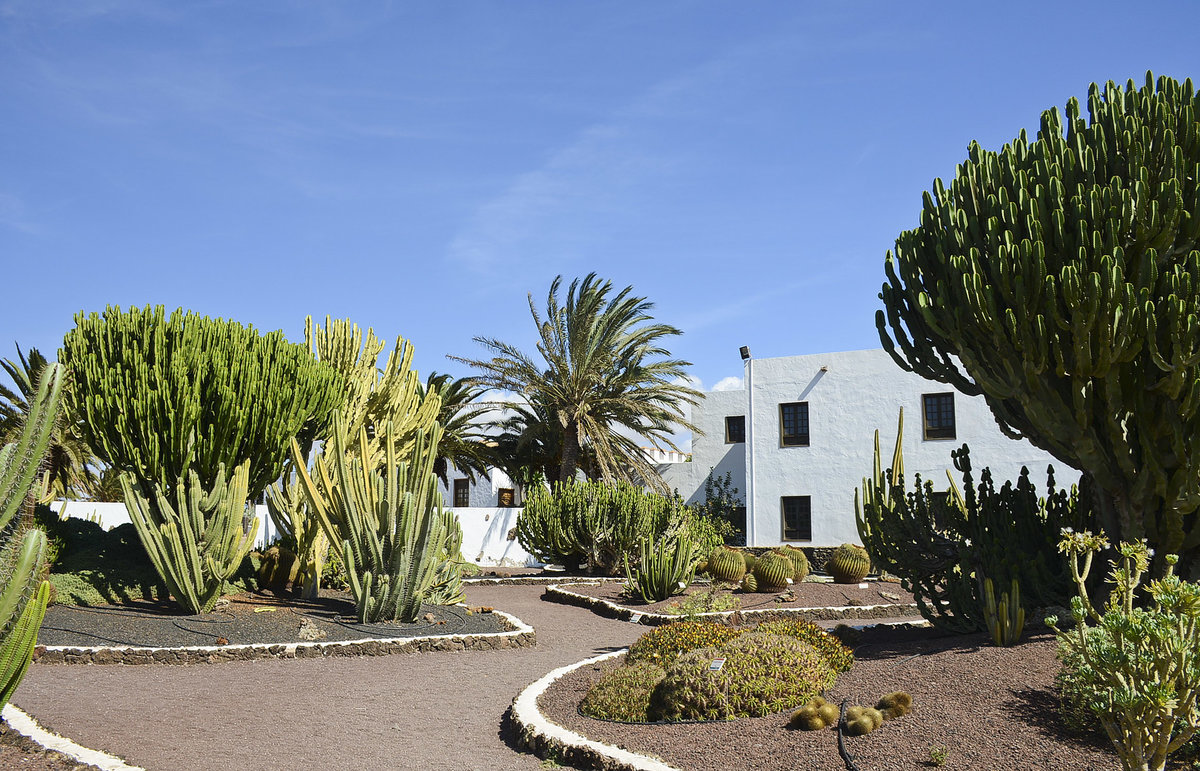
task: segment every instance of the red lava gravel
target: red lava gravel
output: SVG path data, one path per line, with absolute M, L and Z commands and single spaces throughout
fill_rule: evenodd
M 535 648 L 373 657 L 249 661 L 210 665 L 82 666 L 34 664 L 13 701 L 51 730 L 154 771 L 178 769 L 543 769 L 539 759 L 513 750 L 503 715 L 515 694 L 554 668 L 629 645 L 647 628 L 597 616 L 583 609 L 540 600 L 542 586 L 478 586 L 467 589 L 468 604 L 493 606 L 517 616 L 538 630 Z M 831 696 L 867 702 L 895 689 L 910 691 L 915 712 L 849 744 L 861 770 L 928 768 L 931 748 L 946 747 L 948 769 L 1115 769 L 1119 766 L 1108 748 L 1062 734 L 1048 688 L 1056 670 L 1052 639 L 1045 635 L 1014 648 L 996 648 L 978 638 L 932 638 L 922 633 L 893 633 L 894 642 L 860 645 L 854 670 L 841 676 Z M 595 738 L 662 755 L 683 769 L 842 769 L 833 732 L 784 731 L 786 715 L 697 726 L 626 726 L 581 718 L 575 709 L 584 688 L 599 673 L 588 667 L 556 684 L 542 701 L 554 720 Z M 60 771 L 75 767 L 55 757 L 7 746 L 0 748 L 0 767 Z
M 909 604 L 914 602 L 913 596 L 896 583 L 871 581 L 862 589 L 859 584 L 841 584 L 806 581 L 792 586 L 789 592 L 766 593 L 734 591 L 720 589 L 713 591 L 716 597 L 731 596 L 738 598 L 740 610 L 763 610 L 820 607 L 831 607 Z M 676 597 L 656 603 L 646 603 L 624 594 L 624 583 L 610 582 L 595 584 L 565 582 L 559 585 L 563 590 L 598 598 L 633 610 L 667 614 L 671 606 L 677 606 L 684 598 Z M 693 585 L 685 594 L 694 595 L 710 591 L 712 587 Z M 792 599 L 782 600 L 781 595 Z M 918 615 L 914 607 L 912 615 Z
M 979 636 L 921 639 L 926 634 L 903 643 L 860 645 L 853 668 L 841 676 L 827 697 L 831 702 L 872 705 L 883 695 L 901 689 L 913 696 L 913 712 L 863 737 L 847 737 L 847 747 L 860 771 L 889 771 L 934 767 L 930 753 L 945 748 L 945 768 L 996 771 L 1051 771 L 1118 770 L 1121 766 L 1107 746 L 1063 731 L 1050 688 L 1058 668 L 1053 637 L 1044 634 L 1015 647 L 997 648 Z M 576 708 L 592 682 L 621 659 L 581 669 L 559 680 L 539 701 L 546 717 L 587 737 L 660 758 L 674 766 L 691 771 L 725 771 L 733 767 L 769 771 L 844 771 L 834 730 L 809 732 L 786 729 L 789 713 L 725 722 L 654 725 L 631 725 L 596 720 L 580 715 Z

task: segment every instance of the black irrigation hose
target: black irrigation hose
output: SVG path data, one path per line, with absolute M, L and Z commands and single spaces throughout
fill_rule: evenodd
M 847 771 L 860 771 L 855 764 L 852 757 L 845 748 L 844 738 L 845 716 L 847 709 L 848 700 L 843 700 L 841 704 L 838 725 L 837 724 L 838 744 L 838 751 L 843 761 Z

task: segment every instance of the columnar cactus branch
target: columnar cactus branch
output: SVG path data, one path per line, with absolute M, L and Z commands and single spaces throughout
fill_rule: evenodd
M 147 495 L 137 487 L 131 475 L 122 474 L 121 483 L 130 517 L 151 560 L 172 596 L 182 607 L 194 614 L 209 612 L 220 596 L 226 582 L 232 577 L 255 542 L 258 521 L 246 514 L 249 462 L 237 467 L 227 484 L 223 465 L 219 468 L 216 481 L 210 490 L 205 490 L 198 474 L 189 470 L 186 485 L 183 480 L 173 486 L 175 497 L 174 504 L 161 487 L 154 485 Z

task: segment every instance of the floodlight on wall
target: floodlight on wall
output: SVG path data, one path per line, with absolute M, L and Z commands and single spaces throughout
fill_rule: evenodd
M 749 360 L 751 356 L 750 352 L 750 348 L 747 346 L 740 346 L 740 356 L 743 361 Z
M 821 366 L 820 369 L 821 372 L 826 372 L 828 371 L 828 367 L 826 366 Z

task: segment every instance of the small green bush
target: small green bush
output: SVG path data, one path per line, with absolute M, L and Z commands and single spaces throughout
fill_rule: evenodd
M 625 660 L 631 664 L 646 661 L 665 667 L 671 664 L 681 654 L 699 648 L 720 645 L 740 635 L 743 631 L 719 623 L 699 621 L 681 621 L 657 628 L 643 635 L 631 647 Z
M 653 720 L 726 720 L 741 717 L 756 717 L 791 709 L 806 703 L 834 682 L 836 675 L 820 653 L 811 646 L 794 638 L 771 634 L 745 633 L 718 647 L 700 648 L 680 655 L 670 667 L 652 695 L 648 716 Z M 727 659 L 721 669 L 714 671 L 709 667 L 715 658 Z
M 824 657 L 834 671 L 839 674 L 849 671 L 854 662 L 853 652 L 839 640 L 811 621 L 800 619 L 780 619 L 760 624 L 755 630 L 760 633 L 777 634 L 795 638 L 812 646 Z
M 625 722 L 646 722 L 652 692 L 666 674 L 664 668 L 649 662 L 640 662 L 611 670 L 589 689 L 580 706 L 580 711 L 589 717 Z

